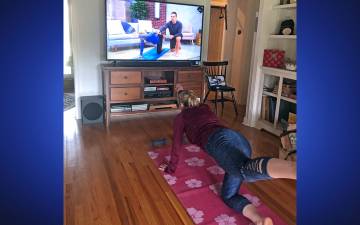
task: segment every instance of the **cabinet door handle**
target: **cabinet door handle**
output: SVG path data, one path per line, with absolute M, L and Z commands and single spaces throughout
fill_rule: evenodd
M 124 79 L 128 79 L 128 76 L 124 76 Z
M 129 94 L 126 92 L 123 94 L 126 96 Z

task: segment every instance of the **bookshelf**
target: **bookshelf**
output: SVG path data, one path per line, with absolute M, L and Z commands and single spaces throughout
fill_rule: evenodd
M 285 57 L 296 62 L 296 41 L 297 37 L 296 30 L 296 13 L 297 3 L 280 5 L 280 0 L 260 0 L 257 29 L 255 36 L 252 61 L 251 66 L 246 114 L 244 119 L 243 124 L 265 130 L 278 136 L 282 133 L 280 122 L 287 121 L 289 113 L 296 113 L 297 102 L 296 97 L 296 85 L 297 75 L 296 71 L 291 71 L 284 68 L 275 68 L 263 66 L 263 55 L 265 49 L 277 49 L 285 51 Z M 282 21 L 290 19 L 293 20 L 295 24 L 294 35 L 279 35 L 280 25 Z

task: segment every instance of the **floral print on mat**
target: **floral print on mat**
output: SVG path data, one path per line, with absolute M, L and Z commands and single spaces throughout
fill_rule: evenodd
M 192 146 L 188 146 L 184 148 L 187 149 L 188 152 L 199 152 L 200 151 L 200 147 L 194 145 L 190 145 Z
M 191 157 L 193 158 L 189 158 L 184 161 L 186 162 L 188 166 L 192 166 L 193 167 L 197 166 L 199 167 L 204 166 L 205 161 L 204 159 L 200 159 L 196 157 Z
M 233 217 L 231 217 L 225 214 L 222 214 L 220 215 L 215 218 L 215 220 L 218 224 L 219 225 L 236 225 L 236 219 Z
M 221 175 L 225 174 L 225 171 L 220 167 L 216 165 L 212 166 L 207 168 L 207 169 L 211 174 L 216 175 Z
M 177 178 L 174 176 L 172 176 L 168 174 L 164 174 L 164 177 L 169 185 L 173 185 L 176 184 Z
M 188 179 L 190 180 L 186 180 L 185 183 L 189 188 L 197 188 L 202 186 L 202 181 L 195 179 Z
M 221 190 L 222 182 L 218 183 L 209 185 L 209 188 L 214 194 L 218 195 L 219 194 Z
M 160 154 L 152 151 L 149 151 L 148 154 L 151 159 L 156 159 L 158 156 Z
M 203 211 L 195 209 L 196 208 L 190 207 L 192 208 L 187 208 L 187 211 L 189 215 L 190 215 L 193 220 L 195 224 L 201 224 L 199 223 L 203 222 L 204 218 L 203 219 L 204 214 Z

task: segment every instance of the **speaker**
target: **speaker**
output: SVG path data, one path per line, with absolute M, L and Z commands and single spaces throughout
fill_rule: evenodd
M 81 105 L 82 123 L 85 124 L 102 123 L 103 121 L 104 115 L 103 100 L 103 96 L 99 95 L 97 96 L 83 96 L 79 99 L 81 99 Z

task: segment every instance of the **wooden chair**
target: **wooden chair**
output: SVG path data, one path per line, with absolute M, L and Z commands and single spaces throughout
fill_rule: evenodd
M 203 102 L 205 103 L 210 92 L 215 92 L 215 99 L 210 101 L 214 103 L 215 107 L 215 112 L 217 115 L 217 104 L 219 101 L 222 105 L 222 113 L 223 115 L 224 102 L 231 101 L 233 104 L 236 115 L 238 115 L 237 107 L 236 105 L 236 101 L 234 95 L 235 88 L 231 87 L 226 84 L 226 73 L 228 62 L 229 61 L 210 62 L 204 61 L 203 64 L 205 73 L 205 77 L 207 84 L 208 90 L 206 94 Z M 224 97 L 224 92 L 230 92 L 232 97 L 231 99 Z M 222 98 L 218 98 L 218 92 L 220 92 Z

